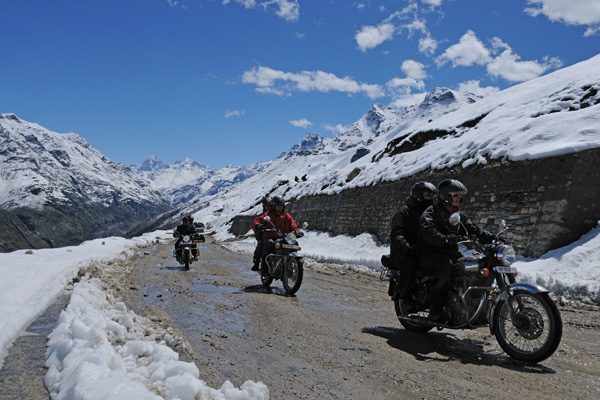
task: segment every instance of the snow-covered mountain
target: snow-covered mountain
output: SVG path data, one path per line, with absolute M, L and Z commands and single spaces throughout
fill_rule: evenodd
M 54 246 L 80 243 L 84 240 L 104 235 L 123 234 L 135 225 L 168 209 L 160 193 L 152 188 L 150 182 L 135 169 L 109 160 L 75 133 L 62 134 L 50 131 L 37 124 L 22 120 L 13 114 L 0 114 L 0 217 L 5 223 L 0 236 L 0 250 L 10 250 L 16 248 Z
M 260 171 L 262 167 L 260 164 L 240 167 L 228 166 L 221 168 L 213 168 L 199 164 L 188 157 L 182 161 L 178 161 L 171 165 L 164 164 L 155 154 L 144 161 L 139 169 L 139 173 L 150 182 L 150 187 L 161 195 L 170 205 L 177 206 L 199 195 L 213 195 L 225 188 L 240 182 Z
M 491 160 L 526 160 L 576 152 L 600 146 L 600 55 L 591 59 L 482 98 L 469 93 L 461 93 L 445 88 L 437 88 L 427 95 L 421 104 L 406 108 L 401 112 L 377 104 L 364 116 L 334 138 L 323 138 L 315 134 L 308 134 L 301 143 L 271 162 L 264 164 L 262 171 L 240 183 L 212 196 L 200 195 L 169 217 L 162 220 L 163 225 L 173 224 L 182 213 L 194 213 L 196 218 L 224 228 L 234 215 L 258 212 L 260 198 L 265 195 L 282 195 L 287 199 L 323 194 L 332 194 L 349 188 L 366 186 L 385 181 L 394 181 L 428 169 L 441 169 L 487 163 Z M 161 226 L 157 219 L 153 226 Z
M 116 203 L 131 201 L 158 204 L 162 202 L 160 194 L 152 188 L 149 181 L 141 178 L 135 169 L 109 160 L 77 134 L 73 133 L 62 134 L 50 131 L 37 124 L 21 120 L 13 114 L 0 114 L 0 207 L 9 210 L 21 207 L 40 209 L 49 204 L 100 204 L 106 206 Z

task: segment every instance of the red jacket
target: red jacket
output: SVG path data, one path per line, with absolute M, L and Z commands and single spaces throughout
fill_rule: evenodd
M 299 229 L 291 214 L 286 211 L 284 211 L 281 215 L 277 215 L 275 211 L 270 211 L 262 214 L 253 221 L 253 228 L 256 232 L 256 226 L 259 224 L 263 224 L 267 228 L 273 228 L 273 225 L 280 230 L 282 234 L 285 234 Z M 281 237 L 277 232 L 263 232 L 263 238 L 268 239 L 275 239 Z M 270 218 L 270 222 L 266 223 L 264 221 L 264 217 L 268 215 Z

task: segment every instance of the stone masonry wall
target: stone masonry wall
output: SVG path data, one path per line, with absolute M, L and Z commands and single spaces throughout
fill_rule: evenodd
M 319 195 L 292 200 L 288 208 L 299 224 L 308 220 L 311 229 L 327 231 L 337 235 L 342 234 L 356 235 L 365 232 L 373 233 L 383 242 L 389 243 L 389 237 L 391 217 L 404 201 L 413 183 L 419 180 L 427 180 L 436 184 L 447 177 L 461 180 L 470 189 L 462 209 L 476 224 L 493 232 L 497 231 L 500 220 L 505 219 L 510 228 L 505 237 L 513 242 L 519 254 L 530 256 L 538 256 L 551 249 L 563 246 L 576 240 L 594 226 L 600 218 L 600 148 L 572 154 L 535 160 L 514 162 L 497 161 L 464 169 L 459 166 L 450 170 L 426 171 L 402 180 L 346 190 L 334 195 Z

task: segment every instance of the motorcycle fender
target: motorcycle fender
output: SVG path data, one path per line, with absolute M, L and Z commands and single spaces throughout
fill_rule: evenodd
M 516 292 L 524 292 L 529 294 L 544 293 L 548 293 L 549 291 L 543 287 L 531 284 L 525 283 L 515 283 L 510 285 L 504 290 L 494 299 L 493 304 L 490 311 L 489 318 L 489 326 L 491 334 L 494 334 L 494 325 L 493 327 L 494 316 L 497 311 L 497 307 L 500 301 L 504 301 L 508 295 L 512 295 Z

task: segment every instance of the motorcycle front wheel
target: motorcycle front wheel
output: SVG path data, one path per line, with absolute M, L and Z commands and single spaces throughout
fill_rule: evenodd
M 494 335 L 502 349 L 511 357 L 517 360 L 534 363 L 542 361 L 552 355 L 560 343 L 562 335 L 562 321 L 557 307 L 546 293 L 535 293 L 517 292 L 507 300 L 509 301 L 499 301 L 493 316 Z M 510 312 L 512 307 L 514 314 Z
M 293 257 L 290 257 L 287 262 L 284 266 L 282 277 L 282 281 L 286 294 L 291 295 L 297 292 L 301 285 L 303 277 L 303 263 L 301 259 Z
M 394 300 L 395 311 L 399 321 L 406 330 L 417 332 L 427 332 L 431 330 L 433 326 L 425 321 L 422 322 L 418 321 L 413 322 L 403 319 L 410 316 L 408 314 L 412 314 L 411 311 L 412 306 L 404 300 L 396 296 Z M 419 318 L 425 318 L 426 314 L 421 316 L 419 312 L 413 315 Z

